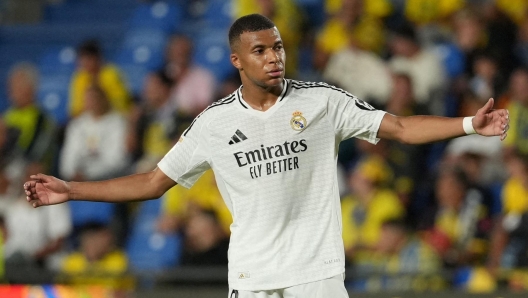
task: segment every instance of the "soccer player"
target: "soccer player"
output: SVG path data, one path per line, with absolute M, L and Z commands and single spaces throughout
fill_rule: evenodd
M 190 188 L 205 170 L 210 168 L 214 171 L 218 188 L 233 216 L 229 253 L 229 297 L 250 298 L 270 297 L 337 298 L 348 297 L 343 281 L 345 260 L 341 230 L 341 216 L 336 173 L 337 151 L 340 141 L 354 136 L 376 144 L 380 137 L 408 143 L 419 144 L 462 136 L 471 133 L 505 138 L 508 127 L 508 112 L 504 110 L 492 110 L 493 100 L 489 100 L 472 118 L 447 118 L 428 116 L 398 117 L 378 110 L 347 92 L 324 83 L 309 83 L 284 79 L 285 55 L 279 31 L 269 19 L 257 14 L 240 17 L 230 28 L 231 63 L 239 70 L 243 85 L 231 95 L 212 104 L 199 115 L 153 171 L 100 182 L 67 182 L 42 174 L 35 175 L 24 185 L 29 203 L 36 207 L 76 200 L 119 202 L 157 198 L 177 183 Z

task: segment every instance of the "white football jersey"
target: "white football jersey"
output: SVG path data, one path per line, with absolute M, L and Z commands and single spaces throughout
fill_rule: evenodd
M 242 86 L 231 95 L 214 103 L 202 112 L 183 134 L 179 141 L 157 165 L 169 177 L 185 187 L 191 187 L 206 169 L 213 168 L 217 185 L 233 217 L 229 253 L 229 287 L 239 290 L 257 290 L 278 289 L 329 278 L 344 272 L 344 251 L 342 237 L 340 202 L 336 170 L 338 146 L 342 140 L 355 137 L 376 143 L 378 130 L 385 112 L 376 110 L 371 106 L 341 89 L 322 83 L 309 83 L 285 79 L 283 91 L 274 106 L 263 112 L 252 109 L 241 96 Z

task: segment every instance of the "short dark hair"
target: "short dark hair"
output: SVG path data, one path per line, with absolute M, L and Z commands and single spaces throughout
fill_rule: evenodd
M 78 46 L 77 51 L 77 55 L 82 56 L 87 56 L 102 57 L 102 51 L 100 45 L 98 41 L 94 39 L 90 39 L 85 41 Z
M 232 25 L 229 30 L 229 43 L 231 48 L 233 48 L 234 43 L 239 40 L 240 35 L 245 32 L 253 32 L 270 29 L 275 27 L 275 24 L 268 18 L 262 15 L 258 14 L 251 14 L 238 18 Z

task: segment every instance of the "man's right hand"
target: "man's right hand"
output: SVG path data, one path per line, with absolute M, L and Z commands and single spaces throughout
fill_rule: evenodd
M 24 188 L 27 201 L 35 208 L 42 206 L 58 204 L 65 202 L 69 200 L 70 186 L 68 183 L 55 177 L 42 174 L 30 175 L 31 180 L 24 183 Z

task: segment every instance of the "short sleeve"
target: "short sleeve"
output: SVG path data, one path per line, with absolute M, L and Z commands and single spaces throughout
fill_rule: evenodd
M 377 110 L 369 104 L 345 91 L 334 87 L 332 91 L 329 95 L 327 107 L 327 113 L 331 123 L 334 127 L 336 138 L 340 141 L 354 137 L 376 144 L 379 140 L 377 135 L 382 119 L 386 112 Z
M 160 170 L 177 183 L 187 188 L 191 187 L 206 170 L 210 169 L 210 152 L 208 142 L 208 134 L 203 113 L 194 120 L 186 131 L 182 135 L 179 140 L 167 154 L 163 158 L 158 164 Z

